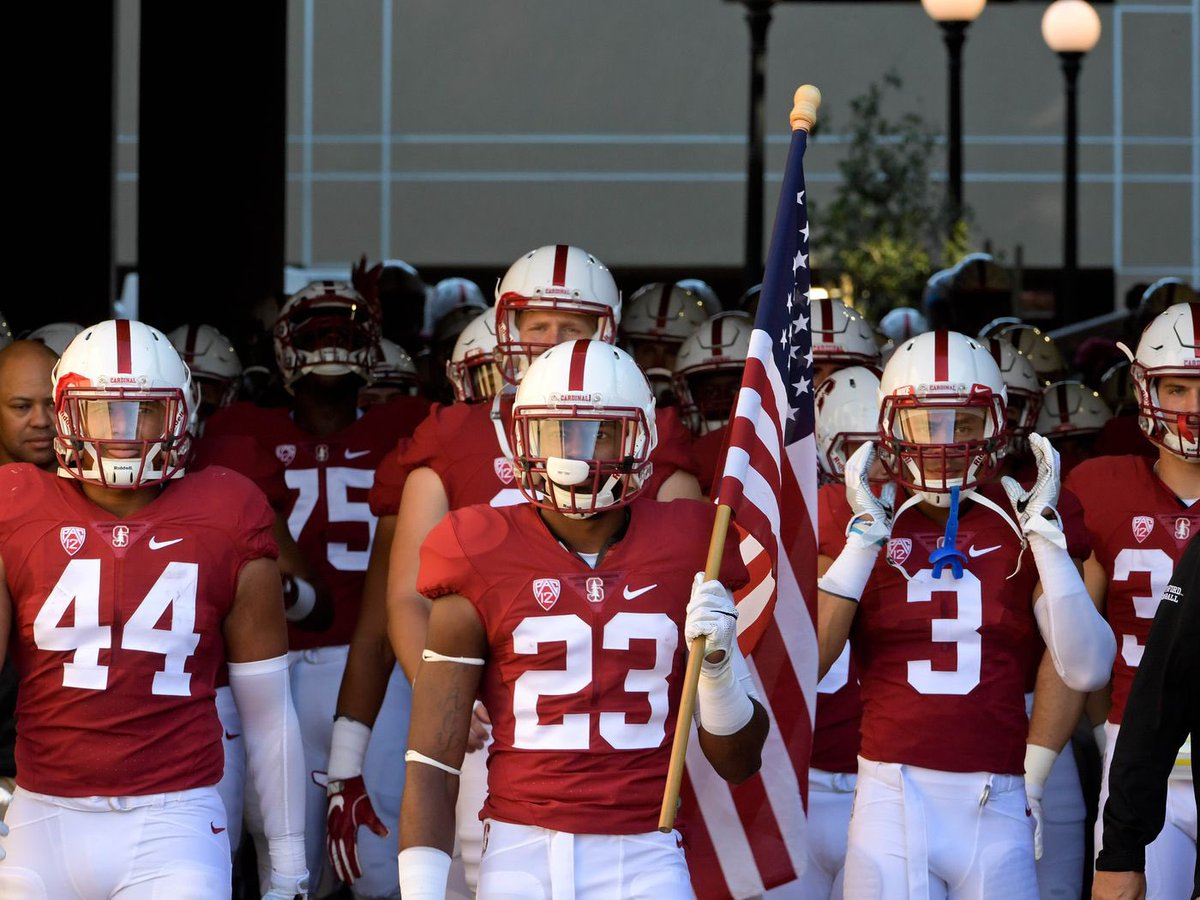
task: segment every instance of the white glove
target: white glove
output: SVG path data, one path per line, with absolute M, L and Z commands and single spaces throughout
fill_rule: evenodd
M 296 877 L 284 876 L 272 871 L 269 890 L 262 896 L 262 900 L 303 900 L 307 899 L 308 885 L 308 874 Z
M 1037 466 L 1038 474 L 1034 485 L 1027 493 L 1013 477 L 1006 476 L 1001 479 L 1003 487 L 1017 515 L 1017 523 L 1025 535 L 1039 534 L 1060 549 L 1067 549 L 1056 507 L 1060 486 L 1060 457 L 1048 439 L 1034 432 L 1029 435 L 1029 442 Z M 1043 514 L 1047 510 L 1054 514 L 1054 520 L 1045 518 Z
M 705 658 L 701 668 L 702 673 L 715 678 L 724 673 L 730 666 L 732 646 L 736 640 L 736 625 L 738 613 L 731 594 L 719 581 L 704 581 L 704 573 L 698 572 L 695 576 L 687 609 L 684 631 L 685 640 L 689 645 L 694 638 L 703 635 L 706 639 Z
M 6 837 L 9 833 L 9 827 L 5 824 L 3 820 L 0 820 L 0 837 Z M 0 861 L 3 861 L 6 857 L 6 853 L 3 844 L 0 844 Z
M 1035 860 L 1041 860 L 1043 853 L 1043 823 L 1042 796 L 1044 792 L 1044 786 L 1031 784 L 1027 781 L 1026 788 L 1027 805 L 1034 822 L 1034 846 Z
M 868 544 L 880 546 L 890 538 L 895 494 L 895 485 L 891 481 L 883 487 L 878 498 L 871 489 L 869 474 L 876 456 L 874 441 L 863 443 L 848 459 L 845 470 L 846 497 L 853 512 L 849 534 Z

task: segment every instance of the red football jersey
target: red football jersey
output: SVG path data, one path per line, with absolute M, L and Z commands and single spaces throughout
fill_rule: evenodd
M 860 740 L 862 710 L 858 670 L 848 646 L 818 684 L 817 704 L 811 761 L 811 767 L 832 772 L 856 772 Z M 835 560 L 845 544 L 845 528 L 853 513 L 847 501 L 844 484 L 829 484 L 820 488 L 818 494 L 818 545 L 820 554 Z
M 492 416 L 493 403 L 468 404 L 460 403 L 435 406 L 414 433 L 406 450 L 389 463 L 389 479 L 393 484 L 406 473 L 420 467 L 430 467 L 441 477 L 451 510 L 480 503 L 498 507 L 524 503 L 516 482 L 509 439 L 514 394 L 504 394 L 499 405 L 500 419 L 494 422 Z M 690 453 L 690 437 L 673 409 L 657 409 L 658 443 L 651 457 L 653 464 L 652 475 L 644 490 L 644 496 L 654 497 L 664 480 L 678 469 L 693 471 Z M 398 511 L 400 491 L 381 486 L 372 501 L 379 514 Z
M 1158 447 L 1146 438 L 1139 425 L 1139 416 L 1135 413 L 1116 416 L 1106 422 L 1097 436 L 1092 448 L 1094 457 L 1125 455 L 1134 455 L 1146 457 L 1156 462 L 1158 455 Z
M 692 453 L 700 486 L 707 496 L 712 496 L 719 467 L 723 460 L 723 453 L 728 432 L 728 426 L 723 427 L 694 437 L 692 444 Z
M 224 434 L 215 436 L 205 435 L 195 441 L 193 455 L 187 466 L 187 472 L 196 472 L 214 465 L 232 469 L 253 481 L 264 493 L 273 508 L 284 511 L 290 503 L 291 496 L 284 478 L 284 468 L 282 463 L 274 454 L 267 451 L 248 435 Z
M 1140 663 L 1148 633 L 1160 599 L 1190 538 L 1200 530 L 1200 503 L 1189 508 L 1154 475 L 1155 460 L 1140 456 L 1098 457 L 1076 467 L 1067 482 L 1083 503 L 1085 519 L 1096 557 L 1108 578 L 1106 613 L 1119 647 L 1114 663 L 1109 721 L 1120 725 L 1133 676 Z
M 430 534 L 421 549 L 418 591 L 433 599 L 455 592 L 472 601 L 486 630 L 490 653 L 479 692 L 493 722 L 493 741 L 489 753 L 489 795 L 480 816 L 574 833 L 623 834 L 648 832 L 656 828 L 673 735 L 683 671 L 683 626 L 693 575 L 703 569 L 716 507 L 691 500 L 663 504 L 645 498 L 631 503 L 628 530 L 594 569 L 558 543 L 531 504 L 497 508 L 479 505 L 451 512 Z M 725 549 L 721 579 L 730 588 L 740 587 L 747 579 L 732 528 Z
M 206 426 L 206 438 L 232 434 L 250 435 L 260 446 L 281 462 L 290 495 L 286 510 L 288 529 L 323 584 L 327 585 L 333 598 L 334 620 L 328 631 L 316 632 L 289 627 L 289 645 L 293 649 L 349 644 L 361 604 L 361 593 L 377 520 L 366 499 L 374 480 L 375 469 L 399 440 L 410 432 L 429 405 L 421 398 L 401 397 L 369 409 L 348 427 L 326 437 L 316 437 L 298 428 L 287 408 L 261 408 L 249 403 L 239 403 L 215 413 Z
M 387 454 L 376 469 L 374 482 L 368 496 L 368 501 L 371 512 L 377 517 L 398 514 L 404 484 L 409 470 L 401 461 L 411 442 L 411 437 L 405 437 Z
M 221 730 L 214 703 L 214 677 L 225 659 L 222 624 L 232 604 L 241 567 L 250 560 L 278 555 L 271 529 L 275 517 L 260 490 L 236 472 L 214 467 L 169 483 L 152 503 L 129 518 L 118 520 L 88 500 L 77 483 L 23 464 L 0 468 L 0 490 L 7 499 L 0 512 L 0 549 L 14 606 L 13 652 L 20 677 L 16 758 L 20 784 L 26 789 L 58 796 L 124 796 L 183 790 L 218 783 L 224 769 Z
M 1021 554 L 1021 539 L 1006 520 L 977 502 L 961 510 L 956 545 L 967 557 L 963 578 L 956 580 L 948 568 L 935 580 L 928 560 L 946 530 L 913 507 L 896 519 L 888 545 L 880 555 L 863 596 L 851 632 L 852 654 L 859 666 L 863 707 L 861 755 L 874 761 L 902 763 L 946 771 L 983 771 L 1005 774 L 1022 774 L 1028 722 L 1023 701 L 1027 674 L 1038 662 L 1042 647 L 1033 610 L 1033 590 L 1039 579 L 1031 551 Z M 1084 559 L 1090 550 L 1078 524 L 1063 518 L 1071 555 Z M 980 493 L 1011 516 L 1011 506 L 1000 485 L 982 486 Z

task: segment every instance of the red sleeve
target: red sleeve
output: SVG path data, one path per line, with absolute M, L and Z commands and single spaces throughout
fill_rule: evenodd
M 440 439 L 441 421 L 446 410 L 450 408 L 439 404 L 434 404 L 426 417 L 413 432 L 410 440 L 396 461 L 408 471 L 418 468 L 432 466 L 433 462 L 442 455 L 442 443 Z
M 397 515 L 407 474 L 411 469 L 401 461 L 407 449 L 412 442 L 411 438 L 401 438 L 395 449 L 387 454 L 376 470 L 374 482 L 368 496 L 368 501 L 371 513 L 377 517 L 388 515 Z
M 455 511 L 445 517 L 429 532 L 419 551 L 419 568 L 416 583 L 417 592 L 432 600 L 451 594 L 466 594 L 474 580 L 474 570 L 461 545 L 455 526 L 460 511 Z
M 835 560 L 845 545 L 845 528 L 851 516 L 852 511 L 845 497 L 845 485 L 835 483 L 822 486 L 818 493 L 818 523 L 819 553 Z

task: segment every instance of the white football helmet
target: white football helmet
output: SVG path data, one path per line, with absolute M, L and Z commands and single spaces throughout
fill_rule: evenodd
M 3 313 L 0 311 L 0 350 L 12 343 L 14 338 L 12 331 Z
M 447 376 L 453 388 L 456 401 L 471 403 L 491 399 L 505 386 L 495 362 L 494 350 L 496 345 L 494 313 L 489 309 L 470 322 L 459 335 L 446 366 Z
M 626 505 L 640 493 L 651 473 L 650 455 L 656 444 L 655 401 L 645 376 L 626 352 L 605 342 L 580 340 L 564 342 L 546 351 L 529 366 L 516 393 L 511 430 L 519 489 L 532 504 L 575 518 L 586 518 L 604 510 Z
M 834 299 L 823 299 L 811 302 L 811 316 L 812 348 L 814 363 L 832 363 L 842 366 L 879 366 L 880 352 L 871 328 L 862 316 L 842 302 Z
M 1112 416 L 1111 411 L 1099 393 L 1080 381 L 1061 381 L 1045 386 L 1041 409 L 1036 425 L 1036 432 L 1054 441 L 1059 438 L 1087 436 L 1097 434 Z
M 880 440 L 886 452 L 882 458 L 894 479 L 934 506 L 948 507 L 952 487 L 968 493 L 994 473 L 1006 444 L 1006 390 L 1002 374 L 988 350 L 974 339 L 955 332 L 934 331 L 914 337 L 897 348 L 882 374 L 880 388 Z
M 839 370 L 825 380 L 814 396 L 816 419 L 815 435 L 818 450 L 819 474 L 823 483 L 844 482 L 846 461 L 856 447 L 846 447 L 868 441 L 878 441 L 880 379 L 870 368 L 855 366 Z
M 1008 321 L 1007 317 L 1003 320 L 995 320 L 987 325 L 980 333 L 981 338 L 986 337 L 1002 339 L 1008 342 L 1028 358 L 1039 378 L 1044 383 L 1059 379 L 1066 371 L 1066 364 L 1062 355 L 1052 338 L 1035 326 L 1024 323 L 1019 320 Z
M 678 345 L 694 332 L 697 327 L 720 310 L 709 305 L 702 295 L 676 284 L 666 283 L 650 283 L 638 289 L 623 307 L 620 333 L 625 339 L 654 341 Z
M 56 355 L 60 356 L 73 339 L 85 329 L 79 323 L 63 321 L 46 324 L 32 331 L 27 335 L 25 339 L 39 341 L 53 351 Z
M 901 306 L 892 308 L 879 320 L 878 331 L 890 340 L 899 343 L 928 330 L 928 325 L 925 317 L 917 308 Z
M 476 283 L 468 279 L 460 277 L 448 277 L 440 281 L 432 288 L 426 301 L 424 323 L 422 334 L 426 341 L 432 337 L 439 321 L 454 310 L 464 307 L 482 310 L 488 309 L 488 304 Z
M 369 383 L 371 370 L 378 357 L 381 334 L 380 314 L 377 305 L 367 301 L 347 282 L 317 280 L 293 295 L 283 306 L 274 326 L 274 346 L 276 359 L 286 388 L 291 391 L 296 381 L 308 374 L 331 376 L 354 374 Z
M 191 418 L 192 386 L 189 370 L 167 338 L 156 329 L 134 320 L 108 320 L 85 329 L 64 351 L 52 373 L 57 431 L 55 446 L 60 476 L 95 482 L 109 488 L 137 488 L 160 484 L 183 475 L 192 444 L 188 430 Z
M 1101 375 L 1099 389 L 1100 394 L 1116 417 L 1139 410 L 1139 401 L 1132 378 L 1131 365 L 1129 359 L 1122 359 L 1112 365 Z
M 392 341 L 382 338 L 379 342 L 379 357 L 371 369 L 371 387 L 379 387 L 396 388 L 409 395 L 416 395 L 419 384 L 418 372 L 414 362 L 409 354 L 404 348 Z
M 1031 362 L 1010 343 L 1000 338 L 990 337 L 979 340 L 990 353 L 1000 369 L 1007 391 L 1008 451 L 1020 453 L 1025 451 L 1029 434 L 1036 429 L 1043 396 L 1042 384 Z
M 1139 403 L 1139 423 L 1143 432 L 1151 442 L 1190 462 L 1200 461 L 1200 414 L 1173 410 L 1163 404 L 1159 394 L 1158 380 L 1165 376 L 1200 378 L 1200 302 L 1174 304 L 1150 322 L 1142 332 L 1135 356 L 1123 345 L 1119 345 L 1132 359 L 1131 372 Z
M 1165 277 L 1157 280 L 1146 288 L 1140 300 L 1138 311 L 1141 321 L 1148 322 L 1153 316 L 1157 316 L 1173 305 L 1200 301 L 1200 297 L 1191 285 L 1176 277 Z
M 698 294 L 704 301 L 707 307 L 713 310 L 715 314 L 723 310 L 723 306 L 715 290 L 704 280 L 697 278 L 686 278 L 675 282 L 678 286 Z
M 212 384 L 216 398 L 214 404 L 217 408 L 231 405 L 237 397 L 243 368 L 231 341 L 212 325 L 194 323 L 181 326 L 166 336 L 189 368 L 194 383 L 198 385 Z
M 732 311 L 718 314 L 703 324 L 683 342 L 676 357 L 674 383 L 681 413 L 693 434 L 700 434 L 716 430 L 726 425 L 732 412 L 745 367 L 754 319 L 746 312 Z
M 532 309 L 580 314 L 594 317 L 597 323 L 592 339 L 614 344 L 621 318 L 621 297 L 611 273 L 597 258 L 581 248 L 561 244 L 544 246 L 527 253 L 513 263 L 498 284 L 496 290 L 496 311 L 497 361 L 504 379 L 515 384 L 528 364 L 553 344 L 522 338 L 519 322 L 523 313 Z

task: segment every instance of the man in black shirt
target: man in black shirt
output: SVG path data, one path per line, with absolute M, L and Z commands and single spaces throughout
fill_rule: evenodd
M 1138 900 L 1146 896 L 1145 848 L 1163 828 L 1168 790 L 1168 779 L 1183 741 L 1200 730 L 1200 537 L 1193 537 L 1162 597 L 1130 695 L 1111 768 L 1109 797 L 1104 809 L 1104 846 L 1098 858 L 1092 900 Z M 1197 863 L 1191 897 L 1200 896 L 1200 867 Z

